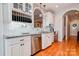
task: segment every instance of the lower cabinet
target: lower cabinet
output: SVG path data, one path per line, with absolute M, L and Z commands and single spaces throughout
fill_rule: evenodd
M 20 54 L 20 45 L 19 44 L 15 44 L 11 46 L 8 46 L 6 50 L 5 49 L 6 55 L 7 56 L 19 56 Z
M 42 49 L 44 49 L 51 45 L 54 39 L 53 34 L 54 33 L 43 33 L 42 36 Z
M 30 56 L 31 54 L 31 36 L 27 36 L 25 37 L 13 38 L 9 39 L 5 39 L 5 56 Z
M 42 34 L 42 49 L 48 48 L 47 47 L 47 43 L 46 34 Z
M 26 37 L 25 41 L 24 39 L 24 48 L 23 46 L 24 50 L 23 53 L 24 51 L 24 56 L 30 56 L 31 54 L 31 37 L 27 36 L 29 37 Z

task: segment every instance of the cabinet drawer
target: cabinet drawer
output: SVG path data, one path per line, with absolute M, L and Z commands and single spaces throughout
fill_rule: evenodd
M 17 38 L 5 39 L 5 43 L 9 45 L 18 44 L 16 43 L 24 42 L 24 37 L 19 37 L 21 38 Z

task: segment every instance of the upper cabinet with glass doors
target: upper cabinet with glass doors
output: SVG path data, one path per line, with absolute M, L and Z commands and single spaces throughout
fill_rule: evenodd
M 22 23 L 20 22 L 25 23 L 32 23 L 32 8 L 33 4 L 29 3 L 4 3 L 3 5 L 2 3 L 3 9 L 3 16 L 4 20 L 3 20 L 5 24 L 8 24 L 12 22 L 18 22 Z
M 12 14 L 12 21 L 23 22 L 33 23 L 32 22 L 32 4 L 28 3 L 13 3 Z
M 31 15 L 32 13 L 32 4 L 28 3 L 13 3 L 13 10 L 15 10 L 26 13 L 26 14 Z
M 23 3 L 14 3 L 13 6 L 14 8 L 18 9 L 23 10 Z
M 32 12 L 32 5 L 28 3 L 25 3 L 25 12 L 28 12 L 30 15 Z

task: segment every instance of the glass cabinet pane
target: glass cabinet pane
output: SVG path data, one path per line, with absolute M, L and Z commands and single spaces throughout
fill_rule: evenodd
M 25 3 L 25 11 L 28 12 L 28 3 Z
M 31 4 L 27 3 L 25 3 L 25 12 L 31 13 L 31 8 L 32 8 Z
M 31 9 L 32 8 L 30 3 L 29 5 L 28 3 L 28 12 L 31 13 L 32 12 Z
M 31 10 L 31 4 L 28 4 L 28 10 Z
M 23 10 L 23 3 L 19 3 L 19 9 L 22 10 Z
M 14 8 L 18 9 L 18 3 L 14 3 L 13 6 Z

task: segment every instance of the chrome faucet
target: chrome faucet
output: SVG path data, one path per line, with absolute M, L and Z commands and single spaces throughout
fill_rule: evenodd
M 50 31 L 53 32 L 54 32 L 53 24 L 49 24 Z

